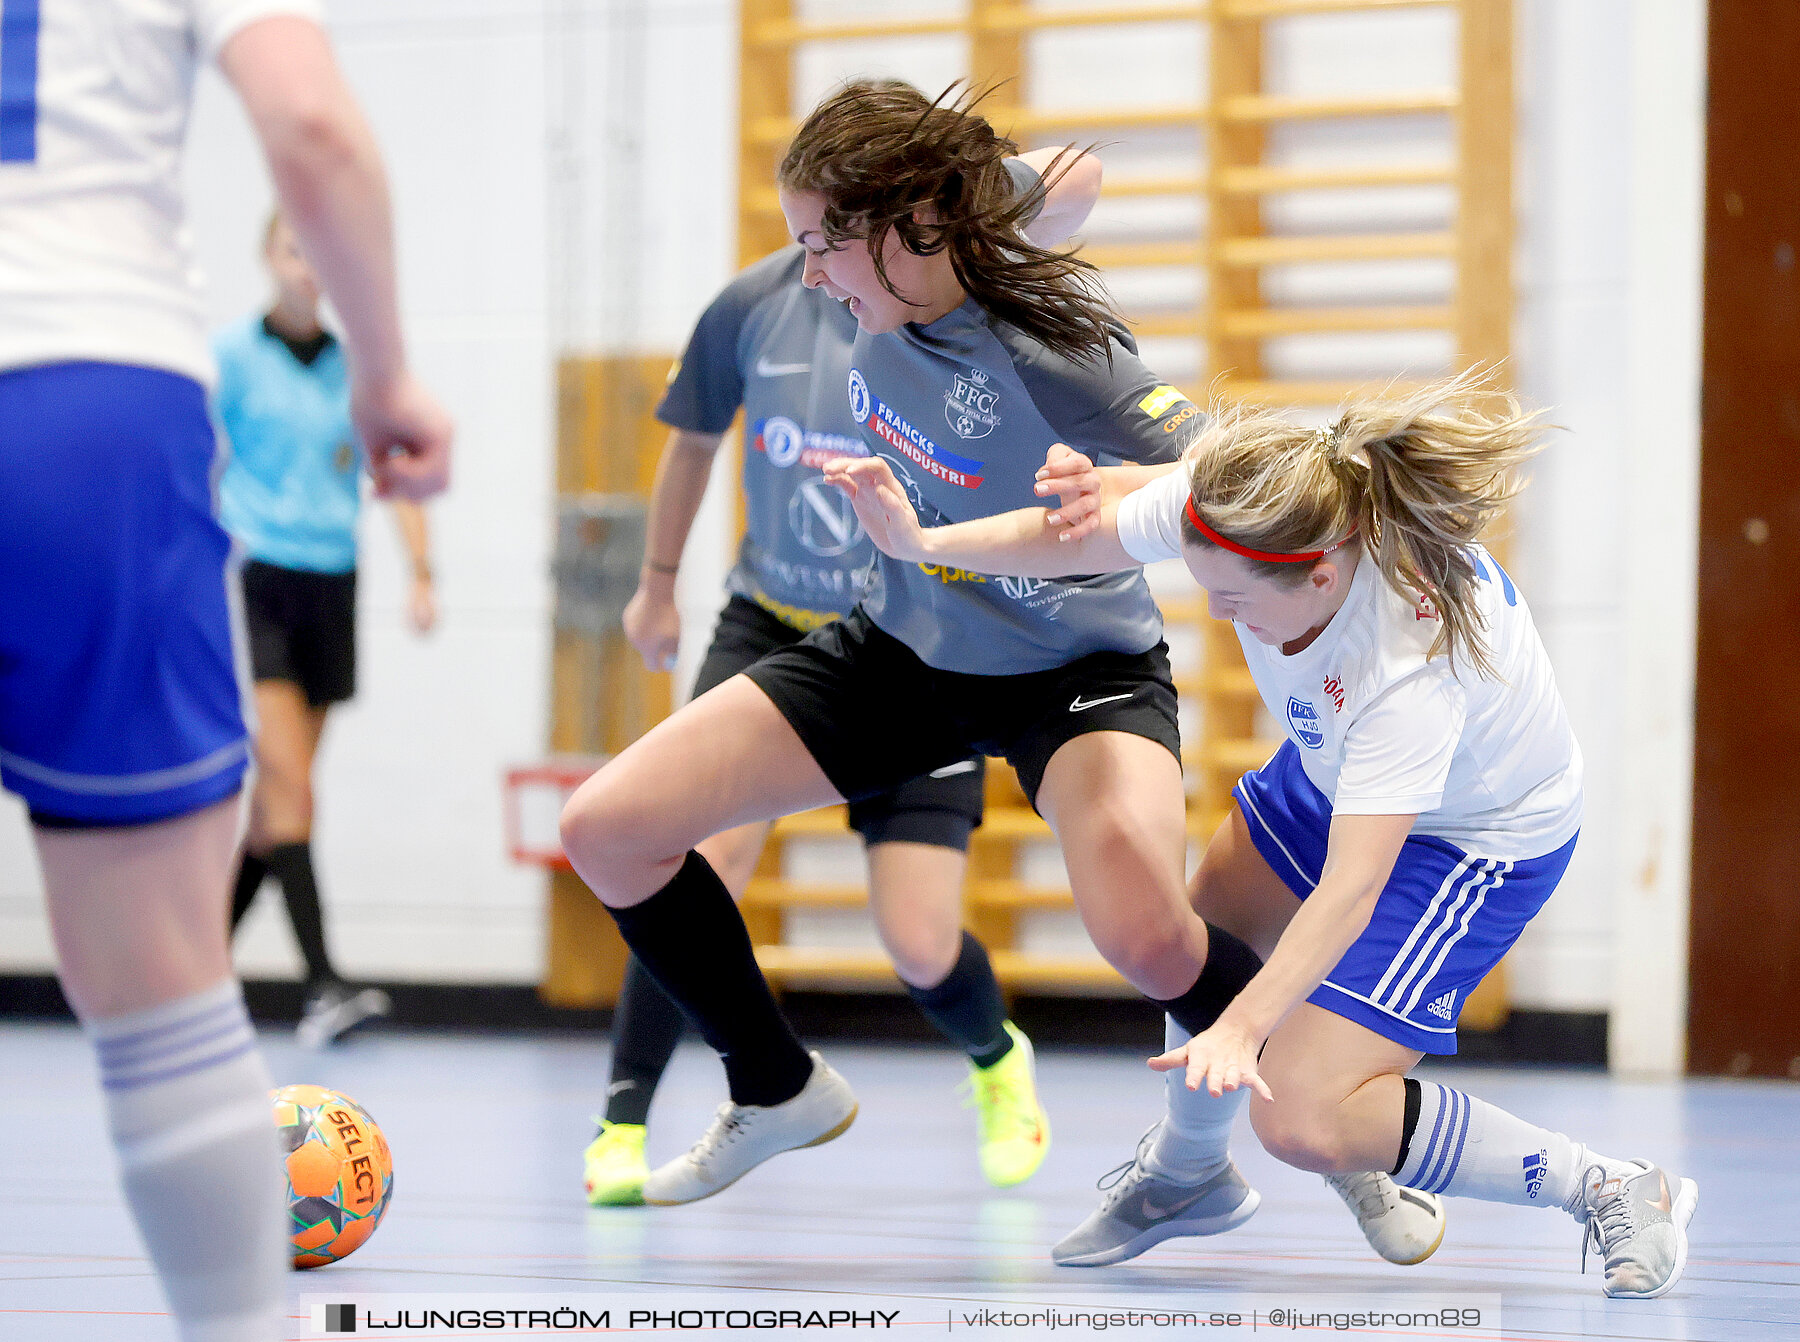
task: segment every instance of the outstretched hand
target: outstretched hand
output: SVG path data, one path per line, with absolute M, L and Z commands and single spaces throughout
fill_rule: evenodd
M 1061 443 L 1052 445 L 1047 454 L 1045 464 L 1036 474 L 1035 493 L 1041 497 L 1056 495 L 1060 503 L 1048 513 L 1046 521 L 1059 528 L 1058 541 L 1077 541 L 1092 533 L 1100 524 L 1101 477 L 1089 458 Z
M 1216 1098 L 1225 1092 L 1247 1086 L 1266 1101 L 1273 1101 L 1273 1094 L 1256 1069 L 1260 1042 L 1249 1034 L 1220 1022 L 1190 1040 L 1185 1044 L 1148 1060 L 1149 1066 L 1160 1073 L 1185 1067 L 1187 1088 L 1191 1090 L 1205 1089 Z
M 826 482 L 841 489 L 850 497 L 854 510 L 874 545 L 884 553 L 903 561 L 916 562 L 924 558 L 924 534 L 914 509 L 889 465 L 879 457 L 859 458 L 845 456 L 833 459 L 822 468 Z

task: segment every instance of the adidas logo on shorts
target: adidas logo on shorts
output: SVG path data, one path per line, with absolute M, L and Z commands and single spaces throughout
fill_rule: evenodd
M 1428 1006 L 1427 1011 L 1447 1021 L 1453 1021 L 1454 1002 L 1456 994 L 1454 990 L 1439 997 Z

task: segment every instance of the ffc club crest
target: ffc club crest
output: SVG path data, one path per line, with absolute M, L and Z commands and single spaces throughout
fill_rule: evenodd
M 952 429 L 963 439 L 977 439 L 987 436 L 999 422 L 997 390 L 989 386 L 989 374 L 979 369 L 971 368 L 966 376 L 956 375 L 951 390 L 945 393 L 945 417 Z

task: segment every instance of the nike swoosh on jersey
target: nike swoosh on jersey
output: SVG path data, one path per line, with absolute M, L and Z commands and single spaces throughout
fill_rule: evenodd
M 1072 702 L 1068 711 L 1072 712 L 1079 712 L 1100 705 L 1133 697 L 1134 691 L 1084 702 L 1079 694 Z
M 755 373 L 761 377 L 778 377 L 810 372 L 810 363 L 786 363 L 782 364 L 770 363 L 767 359 L 759 357 L 754 366 Z

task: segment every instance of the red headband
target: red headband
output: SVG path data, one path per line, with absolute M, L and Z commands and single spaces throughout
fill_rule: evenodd
M 1338 542 L 1321 550 L 1293 553 L 1268 552 L 1248 547 L 1233 541 L 1215 531 L 1202 520 L 1190 495 L 1185 506 L 1185 515 L 1203 537 L 1222 548 L 1249 559 L 1280 563 L 1295 563 L 1315 561 L 1347 544 L 1356 534 L 1355 528 Z

